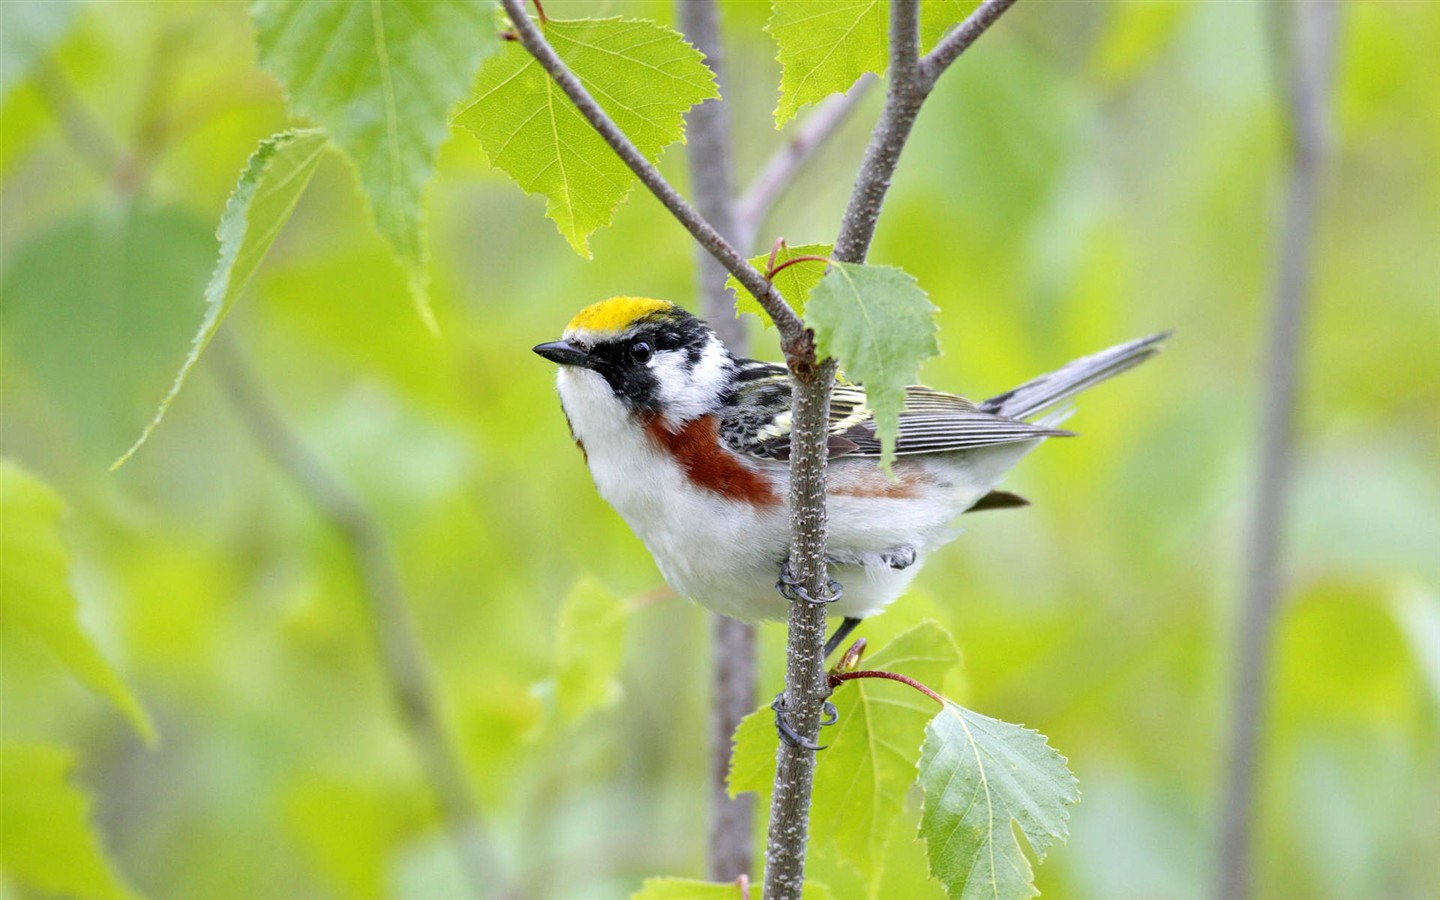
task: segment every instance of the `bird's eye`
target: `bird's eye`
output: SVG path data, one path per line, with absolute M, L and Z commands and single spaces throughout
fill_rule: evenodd
M 636 341 L 630 345 L 630 355 L 635 362 L 643 364 L 649 360 L 653 352 L 653 348 L 649 342 L 641 340 L 642 341 Z

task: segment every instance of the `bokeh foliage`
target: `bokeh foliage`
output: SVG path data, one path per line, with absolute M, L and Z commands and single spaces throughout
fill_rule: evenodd
M 926 382 L 983 395 L 1121 339 L 1173 326 L 1178 334 L 1162 358 L 1084 398 L 1071 425 L 1084 435 L 1033 454 L 1007 483 L 1036 505 L 966 518 L 966 535 L 930 562 L 913 595 L 865 630 L 877 646 L 928 617 L 943 620 L 964 653 L 967 706 L 1043 730 L 1081 777 L 1085 798 L 1037 878 L 1047 897 L 1199 897 L 1209 885 L 1230 665 L 1282 155 L 1261 3 L 1020 4 L 947 78 L 919 119 L 870 257 L 913 273 L 939 311 L 942 356 L 924 364 Z M 148 419 L 188 348 L 217 251 L 211 234 L 245 161 L 261 140 L 292 125 L 280 88 L 261 68 L 242 4 L 55 3 L 33 29 L 0 28 L 0 452 L 47 482 L 69 505 L 61 526 L 84 624 L 152 715 L 161 741 L 148 748 L 109 704 L 62 676 L 43 646 L 6 632 L 0 645 L 0 739 L 70 748 L 104 846 L 126 887 L 149 897 L 445 897 L 461 877 L 378 670 L 348 558 L 339 539 L 256 449 L 203 362 L 149 445 L 117 474 L 105 469 Z M 636 192 L 580 259 L 465 133 L 451 128 L 428 197 L 431 294 L 442 334 L 431 337 L 410 304 L 409 284 L 339 157 L 329 157 L 225 328 L 233 330 L 297 430 L 374 511 L 390 539 L 466 765 L 502 849 L 537 896 L 624 897 L 650 875 L 701 871 L 706 677 L 702 613 L 678 600 L 642 601 L 660 581 L 646 552 L 596 496 L 557 410 L 548 366 L 528 352 L 582 305 L 616 293 L 691 299 L 690 241 L 649 196 Z M 1440 692 L 1436 679 L 1440 523 L 1440 135 L 1440 7 L 1419 1 L 1347 6 L 1305 370 L 1298 490 L 1264 772 L 1259 856 L 1265 897 L 1429 897 L 1440 880 Z M 551 686 L 564 679 L 561 603 L 581 579 L 628 609 L 618 693 L 552 710 Z M 725 5 L 740 172 L 753 173 L 771 147 L 780 73 L 760 2 Z M 797 244 L 832 240 L 873 105 L 816 160 L 761 233 Z M 914 799 L 888 841 L 880 896 L 930 897 Z M 667 3 L 548 0 L 551 16 L 670 17 Z M 812 871 L 839 896 L 858 896 L 858 880 L 820 846 Z M 781 631 L 765 630 L 763 685 L 779 685 Z M 670 149 L 661 167 L 683 183 L 683 159 Z M 101 131 L 76 131 L 70 99 Z

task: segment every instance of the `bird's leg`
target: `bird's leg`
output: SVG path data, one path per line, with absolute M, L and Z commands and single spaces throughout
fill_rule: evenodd
M 826 642 L 823 653 L 823 658 L 827 659 L 838 647 L 855 629 L 862 620 L 857 617 L 845 617 Z

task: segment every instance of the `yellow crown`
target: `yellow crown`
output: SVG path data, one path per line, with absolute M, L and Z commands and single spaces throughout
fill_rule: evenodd
M 569 322 L 566 332 L 583 331 L 619 333 L 636 320 L 650 314 L 672 308 L 674 304 L 667 301 L 645 298 L 620 296 L 597 302 L 583 309 Z

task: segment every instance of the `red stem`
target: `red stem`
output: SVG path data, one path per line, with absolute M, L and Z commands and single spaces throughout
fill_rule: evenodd
M 775 265 L 776 257 L 781 249 L 786 248 L 786 243 L 784 237 L 778 237 L 775 241 L 772 247 L 767 266 L 767 271 L 770 271 Z
M 808 261 L 818 261 L 828 263 L 833 262 L 829 257 L 814 255 L 802 255 L 790 258 L 776 267 L 773 263 L 773 253 L 771 267 L 767 274 L 767 278 L 772 279 L 778 274 L 786 268 L 797 263 Z
M 539 20 L 543 23 L 548 22 L 548 19 L 544 10 L 541 0 L 533 0 L 534 4 L 536 8 Z
M 875 670 L 858 671 L 834 674 L 829 675 L 829 683 L 832 688 L 846 681 L 863 678 L 880 678 L 899 682 L 907 685 L 923 693 L 942 705 L 946 702 L 944 697 L 927 686 L 909 677 L 892 672 Z

